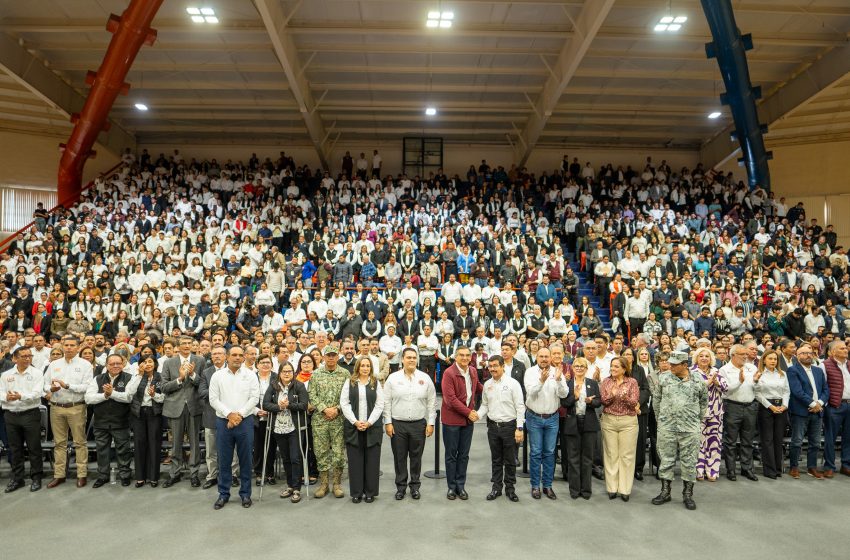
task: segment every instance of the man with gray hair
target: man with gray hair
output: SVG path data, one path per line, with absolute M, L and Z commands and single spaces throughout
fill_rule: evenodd
M 740 438 L 741 452 L 740 457 L 741 475 L 753 481 L 759 480 L 753 471 L 753 440 L 755 436 L 758 404 L 755 400 L 755 386 L 754 377 L 758 368 L 748 361 L 748 350 L 743 344 L 735 344 L 730 351 L 730 361 L 719 370 L 719 374 L 726 379 L 727 390 L 724 396 L 724 416 L 722 454 L 726 467 L 726 477 L 731 481 L 736 481 L 736 446 Z

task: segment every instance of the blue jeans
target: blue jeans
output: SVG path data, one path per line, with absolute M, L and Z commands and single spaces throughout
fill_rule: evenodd
M 235 448 L 239 461 L 240 479 L 239 496 L 244 499 L 251 497 L 251 478 L 253 457 L 254 423 L 254 416 L 248 416 L 238 425 L 231 429 L 227 429 L 227 419 L 216 418 L 216 443 L 217 447 L 219 472 L 218 481 L 219 496 L 229 500 L 231 492 L 232 480 L 232 472 L 231 465 Z
M 790 451 L 790 468 L 797 468 L 802 447 L 803 436 L 807 435 L 808 448 L 807 451 L 807 469 L 813 468 L 817 468 L 818 456 L 820 445 L 822 430 L 822 416 L 819 414 L 810 414 L 806 416 L 791 415 L 791 423 L 792 431 Z
M 527 410 L 526 415 L 526 428 L 530 449 L 530 480 L 532 489 L 541 487 L 541 467 L 542 469 L 542 488 L 551 488 L 553 479 L 555 462 L 554 457 L 558 431 L 559 417 L 556 413 L 545 419 Z
M 487 287 L 488 283 L 488 279 L 486 278 L 476 278 L 475 280 L 475 284 L 483 289 L 483 288 Z
M 445 448 L 445 457 L 446 479 L 448 489 L 458 492 L 464 489 L 465 485 L 469 455 L 474 429 L 474 423 L 466 426 L 451 426 L 443 424 L 443 436 Z
M 850 404 L 842 403 L 836 409 L 829 406 L 825 406 L 824 431 L 824 469 L 836 471 L 835 444 L 836 437 L 840 435 L 842 439 L 841 462 L 839 466 L 845 468 L 850 468 Z

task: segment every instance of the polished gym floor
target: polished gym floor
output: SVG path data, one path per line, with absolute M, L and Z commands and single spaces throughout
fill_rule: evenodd
M 343 554 L 346 560 L 363 558 L 444 559 L 457 556 L 482 558 L 597 558 L 617 556 L 635 558 L 749 558 L 788 557 L 839 558 L 850 541 L 847 523 L 850 500 L 850 476 L 821 481 L 805 476 L 796 482 L 786 475 L 779 480 L 700 482 L 695 489 L 698 510 L 689 513 L 681 504 L 681 482 L 674 483 L 674 501 L 661 507 L 649 504 L 661 485 L 650 475 L 635 484 L 630 503 L 608 500 L 602 482 L 595 480 L 592 500 L 571 500 L 565 482 L 555 481 L 556 501 L 531 499 L 527 479 L 518 483 L 520 502 L 511 504 L 504 496 L 491 503 L 484 499 L 489 490 L 489 455 L 484 424 L 476 425 L 469 470 L 469 501 L 447 501 L 445 481 L 423 478 L 421 501 L 394 501 L 392 454 L 386 438 L 382 453 L 381 494 L 373 504 L 354 504 L 347 498 L 305 499 L 297 505 L 277 497 L 281 485 L 267 487 L 261 502 L 255 487 L 253 508 L 243 510 L 236 495 L 222 511 L 212 510 L 217 491 L 191 488 L 187 479 L 170 489 L 111 486 L 77 489 L 72 480 L 56 489 L 30 493 L 27 487 L 12 494 L 0 494 L 0 545 L 5 559 L 63 558 L 67 560 L 205 558 L 321 558 L 331 554 Z M 424 463 L 427 469 L 434 469 L 434 439 L 428 441 Z M 3 460 L 0 483 L 5 488 L 9 467 Z

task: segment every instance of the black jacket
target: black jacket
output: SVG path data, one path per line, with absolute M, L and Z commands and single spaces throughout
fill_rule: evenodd
M 145 392 L 147 392 L 149 380 L 146 375 L 142 377 L 137 389 L 131 402 L 131 412 L 134 417 L 139 417 Z M 155 371 L 152 380 L 155 389 L 155 393 L 162 393 L 161 387 L 162 381 L 159 373 Z M 161 415 L 163 405 L 152 399 L 152 407 L 155 415 Z
M 307 419 L 306 417 L 309 400 L 307 389 L 303 383 L 295 379 L 293 379 L 286 391 L 287 398 L 289 402 L 287 409 L 292 413 L 292 419 L 297 431 L 301 430 L 302 426 L 307 426 Z M 262 400 L 262 408 L 272 414 L 271 421 L 273 427 L 276 420 L 276 415 L 282 411 L 278 403 L 283 392 L 282 388 L 277 380 L 273 380 L 270 384 Z
M 587 409 L 584 417 L 583 432 L 596 432 L 600 431 L 600 427 L 598 418 L 594 410 L 602 405 L 599 385 L 596 381 L 589 377 L 585 377 L 584 382 L 587 396 L 592 398 L 591 403 L 586 404 Z M 568 435 L 579 435 L 576 411 L 575 392 L 575 378 L 571 378 L 568 382 L 568 386 L 569 397 L 565 399 L 561 399 L 561 405 L 567 409 L 563 427 L 563 432 Z

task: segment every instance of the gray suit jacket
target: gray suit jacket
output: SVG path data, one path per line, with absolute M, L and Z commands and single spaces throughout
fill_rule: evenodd
M 205 360 L 200 356 L 192 354 L 189 358 L 194 366 L 194 376 L 187 377 L 182 383 L 178 382 L 181 357 L 177 355 L 165 361 L 162 372 L 162 390 L 166 396 L 163 405 L 163 416 L 170 418 L 178 418 L 182 414 L 184 407 L 188 405 L 190 415 L 199 416 L 203 413 L 202 405 L 198 397 L 198 385 L 204 368 Z
M 200 378 L 198 388 L 198 396 L 203 408 L 203 427 L 209 429 L 215 429 L 217 416 L 215 411 L 209 403 L 209 385 L 213 375 L 219 369 L 213 365 L 203 370 Z

